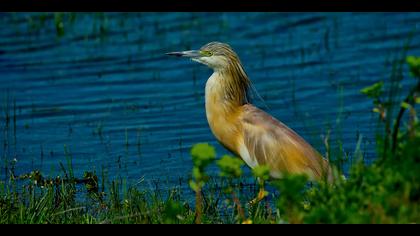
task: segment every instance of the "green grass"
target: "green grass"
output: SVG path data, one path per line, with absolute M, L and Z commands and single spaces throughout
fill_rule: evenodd
M 400 101 L 396 100 L 395 92 L 386 91 L 386 81 L 381 81 L 360 91 L 373 101 L 373 112 L 377 113 L 379 122 L 384 131 L 377 136 L 377 158 L 370 166 L 364 163 L 359 152 L 361 139 L 356 146 L 355 157 L 346 180 L 338 177 L 334 184 L 316 183 L 309 185 L 305 176 L 288 176 L 280 180 L 267 180 L 267 168 L 261 167 L 253 171 L 253 175 L 265 181 L 256 182 L 249 187 L 255 191 L 244 189 L 243 162 L 234 157 L 226 156 L 217 159 L 213 146 L 203 143 L 192 146 L 191 154 L 193 166 L 190 181 L 191 193 L 195 193 L 195 200 L 189 200 L 180 187 L 165 191 L 144 191 L 133 186 L 128 186 L 124 180 L 109 180 L 104 177 L 100 178 L 93 172 L 86 172 L 80 179 L 73 175 L 71 156 L 66 146 L 67 166 L 61 165 L 62 175 L 47 179 L 38 171 L 15 177 L 12 170 L 8 179 L 0 183 L 0 223 L 22 223 L 26 224 L 63 223 L 97 224 L 104 223 L 178 223 L 182 224 L 205 223 L 390 223 L 420 223 L 420 125 L 415 107 L 420 101 L 420 57 L 407 57 L 406 63 L 415 82 L 405 97 Z M 258 189 L 268 186 L 274 189 L 266 199 L 255 204 L 250 203 Z M 219 177 L 211 178 L 206 174 L 206 167 L 214 161 L 219 168 Z M 335 175 L 340 176 L 339 168 L 336 168 Z M 402 76 L 396 72 L 392 76 Z M 10 117 L 6 125 L 10 127 Z M 396 89 L 391 85 L 390 90 Z M 393 108 L 397 112 L 390 112 Z

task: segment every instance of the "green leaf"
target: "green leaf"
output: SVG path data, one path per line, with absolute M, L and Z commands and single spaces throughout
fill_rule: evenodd
M 198 143 L 193 146 L 191 150 L 191 153 L 194 166 L 195 166 L 201 169 L 205 167 L 211 163 L 215 158 L 216 156 L 216 152 L 213 146 L 212 146 L 207 143 Z
M 200 180 L 203 176 L 199 168 L 197 167 L 193 167 L 192 174 L 193 178 L 198 179 L 196 180 Z
M 412 56 L 408 56 L 406 59 L 406 61 L 409 66 L 411 76 L 415 77 L 420 78 L 420 57 Z
M 401 106 L 402 108 L 406 109 L 410 109 L 411 105 L 409 103 L 403 102 L 402 101 Z
M 371 98 L 375 99 L 379 98 L 379 97 L 383 92 L 383 81 L 381 81 L 369 86 L 364 88 L 360 90 L 361 93 L 366 95 Z
M 170 200 L 165 204 L 164 213 L 164 219 L 165 223 L 172 224 L 177 222 L 177 220 L 181 218 L 182 220 L 182 216 L 184 213 L 184 209 L 181 203 L 171 200 Z
M 253 169 L 252 172 L 252 173 L 254 176 L 263 180 L 267 180 L 269 179 L 270 171 L 269 167 L 265 165 L 261 165 L 263 166 L 258 166 Z
M 242 175 L 242 171 L 241 166 L 245 164 L 244 163 L 241 159 L 229 156 L 230 155 L 224 155 L 217 163 L 220 169 L 220 176 L 225 177 L 233 177 L 237 178 L 241 176 Z
M 198 191 L 199 190 L 199 186 L 195 181 L 191 180 L 190 182 L 189 180 L 189 185 L 192 190 L 194 191 Z
M 419 97 L 415 99 L 415 102 L 418 104 L 420 104 L 420 97 Z

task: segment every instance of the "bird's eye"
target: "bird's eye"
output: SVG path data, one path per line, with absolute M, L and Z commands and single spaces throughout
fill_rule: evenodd
M 200 54 L 204 56 L 208 56 L 207 57 L 214 55 L 213 54 L 211 51 L 203 50 L 199 52 L 201 53 Z

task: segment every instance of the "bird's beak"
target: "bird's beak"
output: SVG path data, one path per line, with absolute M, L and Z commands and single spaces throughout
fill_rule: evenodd
M 166 55 L 179 57 L 196 58 L 201 57 L 200 51 L 196 50 L 189 50 L 191 51 L 174 52 L 172 52 L 166 53 Z

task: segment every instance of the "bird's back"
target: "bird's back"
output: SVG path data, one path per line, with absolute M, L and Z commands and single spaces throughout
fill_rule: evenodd
M 320 180 L 327 177 L 328 181 L 332 179 L 330 166 L 327 160 L 323 159 L 321 155 L 309 144 L 301 137 L 291 129 L 265 112 L 250 104 L 244 104 L 241 108 L 238 118 L 241 125 L 240 137 L 236 146 L 236 151 L 247 164 L 252 168 L 258 165 L 267 165 L 270 169 L 271 176 L 275 178 L 280 178 L 285 174 L 306 174 L 311 180 Z

